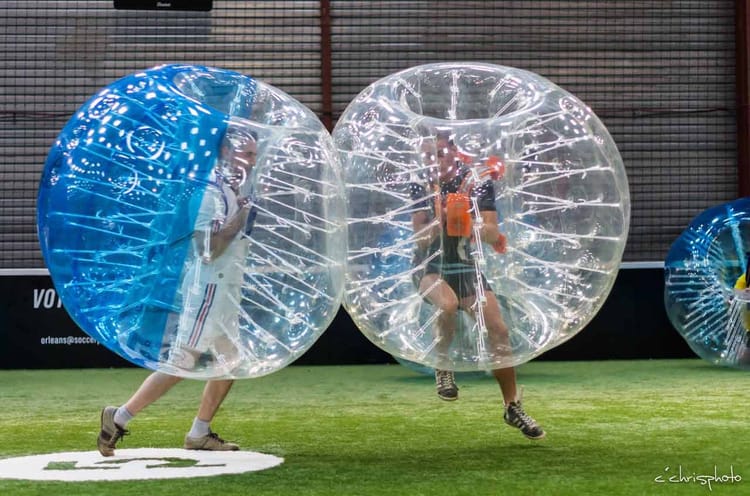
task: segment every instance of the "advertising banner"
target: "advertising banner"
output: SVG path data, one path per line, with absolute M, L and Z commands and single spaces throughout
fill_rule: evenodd
M 82 331 L 78 327 L 67 314 L 49 276 L 45 275 L 0 276 L 0 356 L 0 369 L 92 368 L 132 366 L 128 362 L 98 343 Z

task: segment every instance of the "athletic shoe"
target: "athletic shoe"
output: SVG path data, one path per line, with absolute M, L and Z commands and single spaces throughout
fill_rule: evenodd
M 458 399 L 458 391 L 459 389 L 455 383 L 454 378 L 454 373 L 451 371 L 435 369 L 436 388 L 438 397 L 443 400 L 448 401 L 454 401 Z
M 237 444 L 225 441 L 214 432 L 210 432 L 206 435 L 201 437 L 195 437 L 185 436 L 184 449 L 193 450 L 224 451 L 235 451 L 240 449 Z
M 118 407 L 108 406 L 101 411 L 101 429 L 97 439 L 97 447 L 102 456 L 113 456 L 116 444 L 121 438 L 130 432 L 115 424 L 114 417 Z
M 504 414 L 505 423 L 509 425 L 518 428 L 528 439 L 537 440 L 544 438 L 546 434 L 541 426 L 523 410 L 520 399 L 508 404 L 505 409 Z

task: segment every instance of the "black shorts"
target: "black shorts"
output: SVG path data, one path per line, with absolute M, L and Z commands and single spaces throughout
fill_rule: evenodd
M 428 274 L 436 274 L 449 285 L 459 299 L 475 296 L 477 279 L 474 267 L 470 265 L 466 265 L 466 270 L 453 270 L 449 273 L 444 273 L 440 263 L 428 263 L 424 268 L 415 271 L 412 276 L 415 287 L 419 289 L 422 278 Z M 490 292 L 493 290 L 482 273 L 480 275 L 481 283 L 486 292 Z

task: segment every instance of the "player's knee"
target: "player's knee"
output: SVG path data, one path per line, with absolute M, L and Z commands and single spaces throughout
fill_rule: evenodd
M 196 357 L 192 352 L 180 347 L 174 347 L 168 352 L 167 362 L 173 366 L 185 370 L 193 370 L 196 365 Z
M 501 320 L 499 321 L 495 321 L 491 322 L 489 328 L 493 335 L 505 340 L 509 338 L 509 330 L 506 324 Z
M 440 303 L 440 308 L 442 313 L 448 317 L 454 317 L 457 315 L 459 308 L 459 301 L 455 298 L 450 298 Z

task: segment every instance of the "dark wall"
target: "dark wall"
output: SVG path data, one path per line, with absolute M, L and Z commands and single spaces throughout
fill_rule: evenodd
M 674 329 L 667 316 L 663 300 L 664 288 L 664 269 L 624 269 L 619 272 L 613 289 L 602 308 L 587 326 L 570 340 L 542 355 L 539 360 L 587 360 L 608 359 L 685 358 L 696 356 L 678 332 Z
M 74 324 L 61 305 L 48 276 L 0 276 L 0 369 L 27 368 L 63 368 L 124 367 L 130 364 L 103 346 L 95 343 Z M 625 269 L 620 271 L 612 291 L 603 307 L 589 325 L 567 342 L 545 353 L 537 360 L 580 360 L 695 357 L 695 355 L 671 325 L 664 310 L 663 297 L 663 269 Z M 331 326 L 296 364 L 310 365 L 329 364 L 367 364 L 393 362 L 392 357 L 373 345 L 359 332 L 346 312 L 342 308 Z
M 27 368 L 76 368 L 129 366 L 129 363 L 90 338 L 78 328 L 62 306 L 49 276 L 2 276 L 0 280 L 0 353 L 0 368 L 8 369 Z

